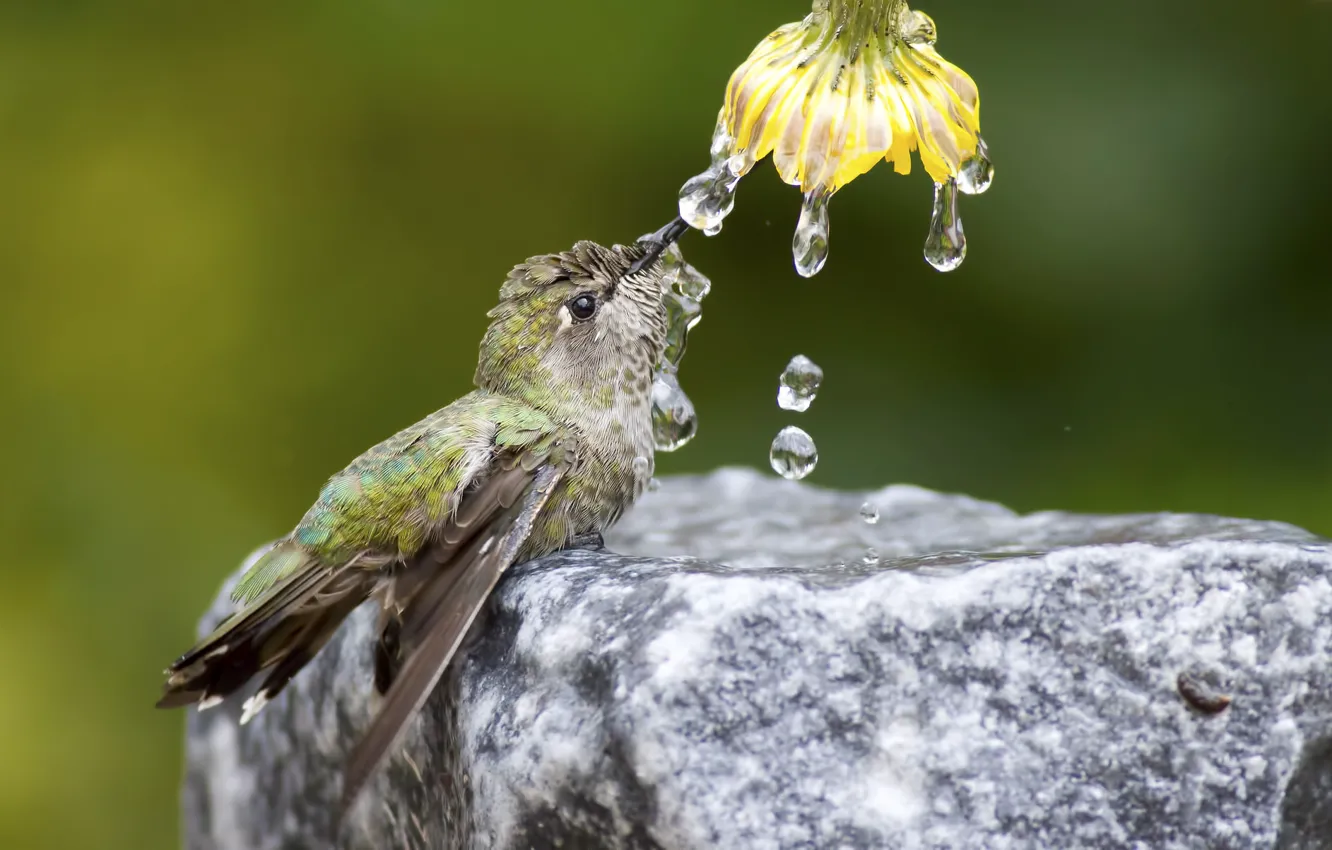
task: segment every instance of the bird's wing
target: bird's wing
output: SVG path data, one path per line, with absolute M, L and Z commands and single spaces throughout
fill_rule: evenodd
M 546 415 L 520 402 L 479 392 L 468 395 L 370 449 L 329 480 L 289 538 L 305 552 L 324 563 L 339 564 L 355 560 L 362 569 L 372 569 L 394 561 L 408 562 L 451 525 L 469 526 L 462 506 L 466 496 L 476 493 L 503 455 L 524 453 L 544 458 L 558 429 Z M 248 604 L 303 566 L 299 558 L 276 559 L 266 555 L 242 577 L 232 597 Z
M 440 566 L 503 508 L 513 505 L 532 480 L 536 466 L 563 452 L 551 421 L 530 407 L 498 397 L 473 393 L 371 449 L 331 480 L 291 536 L 260 557 L 241 579 L 232 595 L 242 608 L 171 666 L 160 707 L 214 703 L 243 686 L 260 671 L 273 668 L 247 708 L 246 718 L 277 694 L 326 642 L 344 618 L 381 586 L 394 564 L 417 562 L 425 552 Z M 511 467 L 521 475 L 504 474 Z
M 501 469 L 461 503 L 453 529 L 461 544 L 449 542 L 449 534 L 442 541 L 442 549 L 450 552 L 440 565 L 434 553 L 428 559 L 439 565 L 420 583 L 403 612 L 404 643 L 412 649 L 386 694 L 379 712 L 349 757 L 344 772 L 342 812 L 346 812 L 372 773 L 399 741 L 413 715 L 433 690 L 504 570 L 514 561 L 538 516 L 570 466 L 567 458 L 556 460 L 525 452 L 509 456 Z

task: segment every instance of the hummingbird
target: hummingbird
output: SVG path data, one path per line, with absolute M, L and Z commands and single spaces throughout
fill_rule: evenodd
M 316 655 L 350 613 L 371 597 L 380 605 L 379 635 L 374 651 L 374 687 L 384 696 L 379 710 L 347 759 L 343 775 L 343 812 L 402 735 L 449 665 L 493 588 L 508 566 L 576 545 L 600 545 L 601 536 L 647 488 L 655 448 L 650 406 L 653 372 L 663 353 L 667 324 L 659 254 L 687 228 L 678 220 L 635 245 L 607 247 L 581 240 L 569 251 L 530 258 L 507 274 L 482 341 L 474 381 L 476 389 L 363 453 L 328 481 L 294 530 L 271 546 L 241 577 L 231 595 L 239 610 L 169 667 L 159 707 L 213 707 L 261 674 L 263 682 L 244 704 L 241 722 L 246 723 Z

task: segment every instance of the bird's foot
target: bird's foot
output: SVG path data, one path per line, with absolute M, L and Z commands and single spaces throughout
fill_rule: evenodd
M 603 535 L 599 532 L 595 531 L 576 536 L 566 545 L 565 550 L 579 549 L 591 551 L 605 551 L 605 543 Z

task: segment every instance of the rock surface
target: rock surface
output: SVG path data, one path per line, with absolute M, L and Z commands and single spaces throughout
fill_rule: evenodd
M 863 495 L 830 492 L 727 469 L 707 477 L 673 479 L 645 498 L 607 542 L 616 553 L 565 552 L 510 570 L 462 662 L 443 680 L 402 749 L 349 817 L 339 846 L 362 848 L 1056 848 L 1326 848 L 1332 836 L 1332 544 L 1289 525 L 1188 515 L 1090 516 L 1050 513 L 1019 516 L 998 505 L 903 486 Z M 190 850 L 330 847 L 341 763 L 370 713 L 371 612 L 363 608 L 306 671 L 248 727 L 237 727 L 240 699 L 190 719 L 183 825 Z M 858 514 L 864 500 L 876 502 L 882 519 L 870 526 Z M 1200 706 L 1192 708 L 1178 691 L 1181 672 Z M 222 596 L 203 627 L 227 611 Z

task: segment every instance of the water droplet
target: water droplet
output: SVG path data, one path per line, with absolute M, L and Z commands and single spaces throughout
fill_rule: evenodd
M 859 513 L 861 518 L 865 523 L 873 525 L 879 521 L 880 516 L 878 507 L 874 503 L 866 501 L 860 508 Z
M 719 231 L 723 220 L 732 210 L 734 205 L 735 189 L 739 179 L 733 175 L 723 165 L 712 167 L 687 181 L 681 189 L 679 197 L 679 211 L 681 216 L 690 226 L 712 235 Z
M 801 276 L 808 278 L 817 274 L 823 267 L 828 257 L 829 222 L 828 209 L 829 196 L 826 192 L 814 191 L 805 194 L 800 216 L 793 240 L 793 253 L 796 269 Z
M 955 180 L 950 179 L 944 183 L 935 185 L 935 196 L 928 237 L 925 243 L 924 254 L 926 261 L 940 272 L 952 271 L 962 264 L 966 254 L 966 243 L 957 203 L 957 186 Z
M 910 44 L 934 45 L 937 40 L 937 27 L 930 16 L 920 11 L 905 9 L 902 15 L 899 30 L 902 40 Z
M 646 456 L 636 456 L 632 462 L 632 466 L 635 477 L 639 479 L 650 479 L 652 463 Z
M 667 246 L 661 253 L 658 261 L 661 274 L 661 283 L 663 290 L 671 290 L 675 285 L 685 263 L 681 250 L 677 241 Z M 649 233 L 641 236 L 636 241 L 640 243 L 655 239 L 656 233 Z
M 815 399 L 823 378 L 823 372 L 814 362 L 804 355 L 797 355 L 790 360 L 779 379 L 778 406 L 785 411 L 805 412 Z
M 684 297 L 700 302 L 710 293 L 711 285 L 710 279 L 704 275 L 691 265 L 684 263 L 675 282 L 675 289 L 677 293 Z
M 806 432 L 796 426 L 787 426 L 780 431 L 773 441 L 770 450 L 770 463 L 775 472 L 789 480 L 798 480 L 804 478 L 815 468 L 818 458 L 817 449 L 813 440 Z
M 710 144 L 710 153 L 711 161 L 715 164 L 727 159 L 730 155 L 734 139 L 730 134 L 725 121 L 725 107 L 719 113 L 718 118 Z
M 686 261 L 677 242 L 670 245 L 662 252 L 659 260 L 662 277 L 661 281 L 664 289 L 673 291 L 680 295 L 700 302 L 710 293 L 711 285 L 710 279 Z M 649 233 L 639 237 L 638 242 L 650 240 L 655 234 Z
M 672 293 L 666 293 L 661 297 L 666 310 L 667 322 L 666 344 L 662 357 L 663 362 L 677 367 L 684 356 L 688 333 L 701 319 L 701 306 L 694 300 Z
M 880 559 L 880 554 L 878 550 L 872 547 L 866 549 L 865 553 L 862 558 L 862 563 L 866 565 L 873 565 L 878 563 Z
M 651 492 L 655 492 L 660 489 L 661 485 L 660 479 L 654 477 L 650 479 L 648 486 L 648 490 Z
M 679 215 L 692 227 L 712 236 L 720 232 L 723 221 L 733 208 L 736 190 L 740 177 L 749 167 L 736 174 L 731 163 L 738 157 L 737 165 L 744 165 L 745 154 L 732 155 L 733 138 L 729 135 L 723 117 L 719 116 L 710 147 L 711 167 L 687 181 L 681 189 L 679 195 Z
M 962 163 L 957 178 L 958 189 L 967 195 L 978 195 L 987 191 L 991 184 L 994 176 L 994 166 L 988 155 L 988 147 L 984 140 L 978 136 L 976 151 L 974 155 Z
M 673 452 L 686 444 L 696 435 L 698 424 L 694 406 L 679 384 L 677 376 L 671 371 L 659 370 L 654 378 L 652 389 L 652 418 L 655 446 L 658 451 Z

